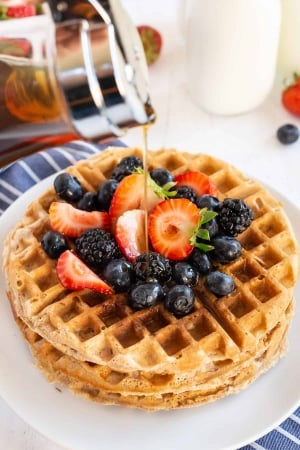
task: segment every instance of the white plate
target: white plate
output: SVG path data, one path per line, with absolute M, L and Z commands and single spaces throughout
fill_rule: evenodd
M 84 400 L 71 394 L 64 388 L 61 393 L 48 383 L 33 363 L 27 347 L 23 341 L 15 324 L 6 298 L 3 273 L 0 279 L 0 394 L 13 410 L 35 429 L 60 445 L 75 450 L 112 450 L 167 449 L 178 450 L 183 448 L 213 450 L 235 449 L 255 440 L 273 429 L 300 405 L 300 354 L 299 350 L 300 334 L 300 310 L 298 305 L 289 336 L 290 345 L 288 354 L 280 363 L 243 392 L 201 407 L 184 410 L 152 413 L 111 406 L 104 406 Z M 0 218 L 0 251 L 2 255 L 3 239 L 22 214 L 28 204 L 44 191 L 53 180 L 53 175 L 32 188 L 17 200 Z M 275 193 L 283 203 L 300 241 L 300 211 L 286 199 Z M 296 290 L 296 298 L 300 300 L 300 285 Z

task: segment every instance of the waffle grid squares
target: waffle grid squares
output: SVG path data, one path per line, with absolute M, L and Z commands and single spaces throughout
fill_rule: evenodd
M 189 359 L 189 369 L 199 366 L 199 360 L 215 361 L 216 366 L 235 357 L 246 349 L 253 352 L 258 344 L 257 336 L 270 330 L 277 319 L 269 320 L 268 315 L 279 314 L 276 302 L 280 302 L 282 297 L 287 296 L 287 302 L 292 301 L 289 289 L 295 281 L 292 259 L 296 252 L 295 243 L 277 201 L 267 194 L 259 184 L 245 177 L 232 167 L 205 155 L 192 155 L 164 150 L 150 153 L 149 169 L 164 166 L 176 173 L 196 169 L 207 173 L 217 185 L 220 192 L 220 199 L 227 197 L 241 197 L 253 208 L 255 215 L 254 223 L 239 238 L 244 248 L 242 258 L 220 269 L 233 275 L 238 291 L 220 300 L 205 289 L 202 282 L 196 290 L 198 296 L 194 313 L 185 318 L 177 319 L 160 305 L 145 311 L 133 312 L 122 295 L 111 298 L 102 297 L 88 292 L 68 293 L 59 286 L 56 276 L 43 276 L 43 272 L 50 273 L 47 258 L 39 255 L 37 259 L 37 241 L 47 226 L 47 211 L 50 203 L 56 198 L 52 189 L 40 198 L 36 207 L 30 209 L 34 240 L 31 251 L 27 255 L 27 275 L 35 287 L 32 292 L 23 286 L 22 295 L 30 306 L 25 309 L 40 319 L 37 324 L 27 318 L 30 325 L 59 348 L 79 351 L 78 357 L 98 364 L 107 363 L 112 371 L 129 371 L 136 367 L 150 373 L 154 369 L 158 373 L 174 370 L 182 371 Z M 127 154 L 142 155 L 138 149 L 123 150 L 117 156 L 115 150 L 109 150 L 69 169 L 87 189 L 97 190 L 100 182 L 109 177 L 116 163 Z M 18 311 L 22 316 L 22 308 L 17 304 Z M 24 223 L 30 223 L 30 213 Z M 142 349 L 144 343 L 147 349 L 146 354 Z M 194 361 L 189 356 L 197 354 Z M 40 329 L 40 322 L 45 327 Z M 284 245 L 279 246 L 283 239 Z

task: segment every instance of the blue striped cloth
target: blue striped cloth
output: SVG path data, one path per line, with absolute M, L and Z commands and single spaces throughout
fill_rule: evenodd
M 104 149 L 107 145 L 100 145 L 83 143 L 79 141 L 74 141 L 65 145 L 62 147 L 58 147 L 29 156 L 14 163 L 5 168 L 0 171 L 0 215 L 24 192 L 32 186 L 48 176 L 59 171 L 81 159 L 83 159 Z M 243 447 L 239 450 L 300 450 L 300 407 L 293 414 L 274 430 L 252 443 Z M 115 141 L 108 145 L 124 146 L 120 141 Z

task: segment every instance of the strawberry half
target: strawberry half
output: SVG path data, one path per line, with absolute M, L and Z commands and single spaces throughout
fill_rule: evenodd
M 56 269 L 57 275 L 63 287 L 70 290 L 79 290 L 87 288 L 103 294 L 112 294 L 114 289 L 106 283 L 100 278 L 73 253 L 69 250 L 64 251 L 58 259 Z
M 179 199 L 172 199 L 166 200 L 158 204 L 153 210 L 149 216 L 149 237 L 154 250 L 173 260 L 181 260 L 187 257 L 192 251 L 194 247 L 192 243 L 192 239 L 196 232 L 200 221 L 200 211 L 195 204 L 186 199 L 181 198 Z
M 144 177 L 142 174 L 134 173 L 129 175 L 122 179 L 117 188 L 113 196 L 110 207 L 109 212 L 113 228 L 115 227 L 117 219 L 125 212 L 129 210 L 135 209 L 139 209 L 144 195 Z
M 100 228 L 109 231 L 110 229 L 110 218 L 107 212 L 97 211 L 88 212 L 83 210 L 76 209 L 70 204 L 63 202 L 52 202 L 50 206 L 49 213 L 50 226 L 55 231 L 57 231 L 69 237 L 77 237 L 89 228 Z
M 158 30 L 148 25 L 141 25 L 137 27 L 137 29 L 139 34 L 142 42 L 146 58 L 147 64 L 150 65 L 154 63 L 158 58 L 161 52 L 162 44 L 162 39 L 161 35 Z
M 116 225 L 115 234 L 115 238 L 121 251 L 127 259 L 131 262 L 135 262 L 137 256 L 147 251 L 146 250 L 145 223 L 145 211 L 138 209 L 128 211 L 121 215 L 118 219 Z
M 207 175 L 202 172 L 198 171 L 189 171 L 175 176 L 176 186 L 180 186 L 184 185 L 193 188 L 198 197 L 202 195 L 207 194 L 214 196 L 217 194 L 217 186 L 213 182 Z

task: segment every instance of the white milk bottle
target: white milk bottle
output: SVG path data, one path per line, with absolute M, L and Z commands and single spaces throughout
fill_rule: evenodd
M 293 73 L 300 73 L 300 0 L 282 0 L 282 19 L 278 61 L 278 70 L 282 79 L 286 79 L 292 81 L 293 77 Z
M 224 115 L 233 115 L 243 113 L 258 107 L 265 99 L 272 88 L 275 76 L 279 41 L 281 13 L 281 7 L 280 0 L 186 0 L 185 9 L 185 21 L 184 30 L 186 46 L 187 83 L 191 96 L 200 107 L 209 112 Z

